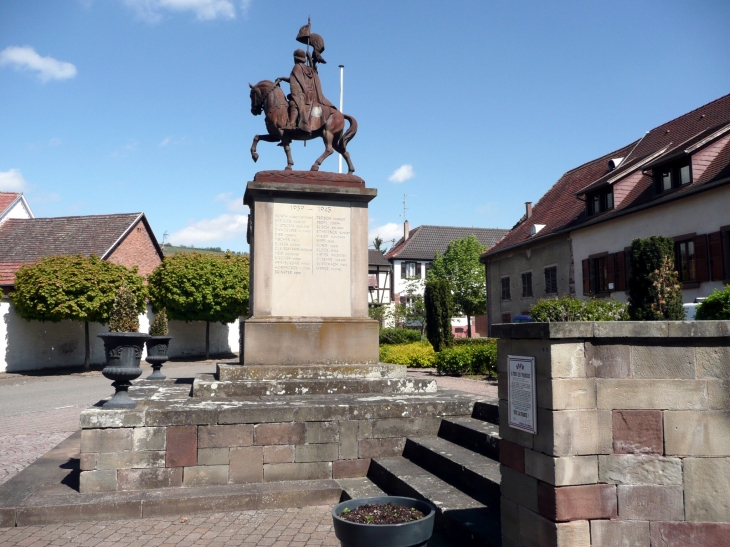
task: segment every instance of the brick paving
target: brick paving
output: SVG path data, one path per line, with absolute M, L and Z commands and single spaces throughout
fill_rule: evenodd
M 264 510 L 197 515 L 98 522 L 87 522 L 11 528 L 0 528 L 0 544 L 4 547 L 110 547 L 114 546 L 135 547 L 186 547 L 191 546 L 224 547 L 230 546 L 253 547 L 339 547 L 339 543 L 334 534 L 331 516 L 331 506 L 313 506 L 301 508 Z

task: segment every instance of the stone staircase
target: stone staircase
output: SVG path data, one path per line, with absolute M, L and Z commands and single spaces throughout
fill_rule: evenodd
M 448 417 L 443 419 L 437 437 L 408 437 L 402 456 L 373 458 L 366 477 L 337 480 L 343 490 L 343 499 L 383 495 L 400 495 L 431 501 L 438 509 L 436 526 L 457 544 L 496 547 L 501 546 L 500 505 L 500 485 L 498 419 L 498 407 L 496 402 L 476 402 L 472 417 Z

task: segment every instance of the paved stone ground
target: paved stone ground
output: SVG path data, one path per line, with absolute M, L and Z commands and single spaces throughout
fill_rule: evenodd
M 9 528 L 0 528 L 0 544 L 4 547 L 109 547 L 117 545 L 127 547 L 177 546 L 181 547 L 194 546 L 221 547 L 230 546 L 253 547 L 339 547 L 339 542 L 334 535 L 331 516 L 331 506 L 315 506 L 298 509 L 288 509 L 252 511 L 142 519 Z

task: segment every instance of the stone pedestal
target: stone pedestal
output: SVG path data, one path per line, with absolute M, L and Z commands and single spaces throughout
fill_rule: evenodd
M 366 188 L 363 180 L 351 175 L 298 171 L 269 171 L 258 173 L 247 186 L 244 201 L 250 208 L 248 237 L 251 249 L 250 316 L 241 326 L 241 365 L 289 365 L 357 363 L 378 363 L 378 323 L 368 317 L 367 292 L 367 204 L 378 194 L 375 189 Z

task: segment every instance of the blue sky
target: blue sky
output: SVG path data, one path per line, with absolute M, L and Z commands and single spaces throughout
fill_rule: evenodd
M 265 132 L 263 118 L 251 116 L 247 84 L 290 74 L 297 30 L 311 14 L 313 30 L 325 38 L 327 64 L 319 67 L 325 95 L 337 104 L 339 92 L 339 64 L 345 64 L 344 110 L 358 119 L 359 131 L 348 147 L 358 174 L 380 193 L 370 208 L 370 231 L 388 240 L 401 234 L 403 194 L 409 194 L 407 217 L 413 227 L 422 224 L 510 228 L 524 212 L 524 201 L 536 201 L 567 170 L 635 140 L 651 128 L 730 92 L 730 3 L 724 0 L 608 1 L 417 1 L 383 2 L 219 0 L 0 0 L 0 190 L 23 190 L 37 217 L 145 211 L 158 238 L 177 243 L 245 250 L 246 209 L 240 203 L 246 183 L 256 171 L 285 167 L 283 149 L 260 142 L 258 164 L 248 154 L 254 134 Z M 292 144 L 295 168 L 308 169 L 322 150 L 322 141 Z M 337 171 L 334 154 L 321 169 Z

